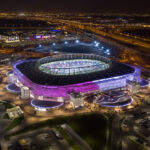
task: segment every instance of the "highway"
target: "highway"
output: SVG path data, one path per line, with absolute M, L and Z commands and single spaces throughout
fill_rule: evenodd
M 107 39 L 108 41 L 108 38 L 113 40 L 117 40 L 118 43 L 119 41 L 124 43 L 126 44 L 130 44 L 135 46 L 145 48 L 142 50 L 149 53 L 150 51 L 149 52 L 150 45 L 149 43 L 143 42 L 137 39 L 129 38 L 131 37 L 126 37 L 124 36 L 111 33 L 108 33 L 103 31 L 98 28 L 96 28 L 94 24 L 90 25 L 85 25 L 79 22 L 75 21 L 64 20 L 60 20 L 60 22 L 64 22 L 63 23 L 67 25 L 65 26 L 71 26 L 77 28 L 81 30 L 85 30 L 89 31 L 98 36 L 98 35 L 102 37 Z

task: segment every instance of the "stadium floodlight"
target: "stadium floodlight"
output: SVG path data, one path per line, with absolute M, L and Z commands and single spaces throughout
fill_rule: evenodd
M 42 46 L 40 43 L 38 47 L 41 48 Z
M 68 44 L 67 40 L 66 42 L 65 40 L 64 44 Z
M 106 49 L 106 52 L 110 52 L 110 50 L 108 49 Z
M 102 45 L 101 49 L 103 50 L 104 48 Z
M 53 46 L 57 45 L 55 44 L 57 43 L 52 43 Z
M 97 44 L 99 42 L 95 41 L 94 40 L 94 44 Z
M 79 43 L 79 40 L 76 40 L 75 43 Z
M 99 45 L 98 41 L 95 45 L 97 48 Z

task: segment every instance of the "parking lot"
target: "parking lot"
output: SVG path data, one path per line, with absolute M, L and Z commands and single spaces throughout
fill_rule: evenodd
M 15 150 L 19 148 L 25 150 L 72 150 L 71 146 L 70 148 L 69 146 L 65 139 L 59 134 L 59 137 L 58 135 L 58 131 L 55 129 L 51 129 L 48 127 L 45 128 L 29 132 L 28 133 L 17 136 L 14 136 L 14 137 L 10 139 L 9 146 L 8 150 Z

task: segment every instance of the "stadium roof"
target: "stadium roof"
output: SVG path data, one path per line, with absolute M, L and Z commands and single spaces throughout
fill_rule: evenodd
M 37 84 L 46 85 L 56 86 L 60 86 L 72 84 L 83 83 L 85 82 L 97 80 L 119 76 L 132 73 L 134 72 L 134 68 L 124 64 L 115 62 L 108 59 L 104 57 L 96 55 L 77 55 L 73 54 L 71 55 L 61 55 L 61 57 L 57 58 L 48 57 L 40 59 L 32 60 L 25 61 L 17 65 L 16 68 L 22 72 L 25 76 L 33 82 Z M 38 66 L 43 63 L 55 61 L 65 60 L 76 59 L 80 59 L 78 58 L 83 59 L 91 59 L 100 60 L 110 64 L 110 67 L 104 70 L 89 73 L 85 74 L 71 75 L 62 76 L 57 75 L 47 74 L 39 70 Z

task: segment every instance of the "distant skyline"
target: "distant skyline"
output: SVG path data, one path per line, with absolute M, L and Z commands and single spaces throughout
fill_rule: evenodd
M 0 5 L 0 11 L 10 11 L 8 12 L 15 11 L 19 12 L 26 11 L 36 11 L 36 12 L 40 11 L 47 12 L 47 11 L 52 12 L 91 12 L 110 13 L 150 13 L 150 7 L 149 9 L 150 4 L 150 0 L 1 0 Z

